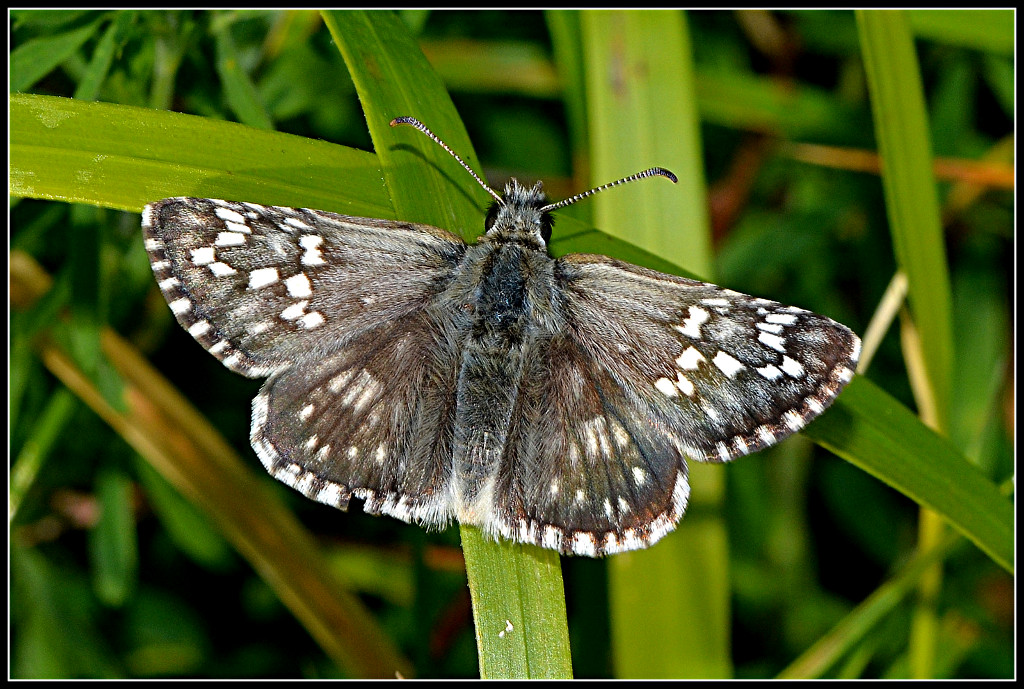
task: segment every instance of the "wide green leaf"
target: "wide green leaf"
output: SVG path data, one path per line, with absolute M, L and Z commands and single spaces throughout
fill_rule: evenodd
M 314 207 L 348 214 L 390 218 L 394 212 L 380 179 L 380 167 L 374 154 L 288 134 L 262 131 L 238 124 L 163 111 L 53 97 L 17 94 L 10 97 L 10 191 L 12 195 L 91 204 L 137 212 L 154 199 L 183 195 L 233 199 L 256 199 L 265 204 Z

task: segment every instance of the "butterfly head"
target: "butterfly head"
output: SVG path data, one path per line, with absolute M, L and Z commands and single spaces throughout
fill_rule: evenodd
M 485 226 L 488 238 L 523 241 L 544 249 L 551 236 L 553 218 L 545 207 L 547 200 L 539 181 L 532 187 L 524 186 L 512 178 L 506 185 L 500 199 L 492 204 L 488 212 Z

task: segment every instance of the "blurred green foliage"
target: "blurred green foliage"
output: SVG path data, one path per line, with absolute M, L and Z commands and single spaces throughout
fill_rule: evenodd
M 18 197 L 10 208 L 10 247 L 33 256 L 55 279 L 53 289 L 30 309 L 12 307 L 10 353 L 11 551 L 11 676 L 16 677 L 337 677 L 341 672 L 247 562 L 230 548 L 209 520 L 47 372 L 35 355 L 40 334 L 68 349 L 116 407 L 121 383 L 100 354 L 100 330 L 106 325 L 129 337 L 260 472 L 248 442 L 249 404 L 259 384 L 229 373 L 176 326 L 155 288 L 143 248 L 137 213 Z M 850 149 L 875 150 L 871 110 L 852 12 L 688 12 L 713 238 L 714 278 L 722 285 L 822 312 L 863 332 L 896 268 L 881 182 L 851 162 Z M 369 149 L 367 126 L 343 61 L 318 13 L 308 11 L 11 11 L 11 90 L 170 110 Z M 983 185 L 956 172 L 940 178 L 939 196 L 953 299 L 954 367 L 949 435 L 960 451 L 998 483 L 1013 473 L 1011 296 L 1013 243 L 1012 138 L 1014 115 L 1012 12 L 919 12 L 911 12 L 935 155 L 985 163 Z M 787 666 L 890 578 L 915 549 L 917 505 L 856 468 L 797 437 L 781 446 L 727 466 L 722 514 L 728 531 L 728 569 L 716 574 L 731 587 L 732 665 L 738 677 L 769 677 Z M 577 91 L 560 17 L 535 12 L 405 11 L 400 16 L 449 88 L 493 187 L 509 175 L 544 180 L 551 197 L 565 197 L 587 180 L 586 113 L 565 93 Z M 436 535 L 390 520 L 319 506 L 265 477 L 267 482 L 318 538 L 335 570 L 361 597 L 422 677 L 473 677 L 477 671 L 470 606 L 455 528 Z M 972 545 L 958 544 L 944 561 L 935 677 L 1011 677 L 1014 669 L 1013 579 Z M 613 676 L 606 562 L 562 558 L 575 677 Z M 901 602 L 827 670 L 829 676 L 906 677 L 910 602 Z M 910 408 L 914 406 L 897 327 L 881 341 L 867 377 Z M 805 144 L 827 145 L 825 161 L 807 162 Z M 586 221 L 594 211 L 581 203 L 567 213 Z M 629 227 L 611 231 L 628 240 Z

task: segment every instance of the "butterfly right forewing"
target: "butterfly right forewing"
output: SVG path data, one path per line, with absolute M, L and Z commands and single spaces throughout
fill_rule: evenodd
M 251 377 L 266 377 L 310 351 L 340 346 L 366 332 L 424 307 L 451 279 L 467 247 L 460 238 L 446 231 L 424 225 L 341 215 L 322 211 L 208 199 L 182 197 L 165 199 L 147 206 L 143 214 L 143 232 L 155 276 L 177 320 L 201 344 L 230 369 Z

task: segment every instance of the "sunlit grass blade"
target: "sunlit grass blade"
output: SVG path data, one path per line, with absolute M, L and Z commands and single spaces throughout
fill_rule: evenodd
M 265 204 L 310 207 L 363 216 L 392 217 L 393 211 L 380 179 L 380 166 L 372 153 L 292 135 L 263 131 L 234 123 L 163 111 L 37 95 L 12 95 L 9 104 L 10 126 L 10 195 L 90 204 L 137 212 L 148 202 L 175 195 L 248 200 Z
M 912 40 L 902 13 L 895 11 L 863 11 L 857 13 L 882 165 L 882 179 L 896 258 L 908 281 L 908 298 L 916 326 L 919 331 L 930 390 L 934 400 L 937 428 L 946 429 L 948 420 L 953 350 L 951 318 L 951 292 L 935 180 L 932 170 L 931 145 L 922 87 Z
M 925 100 L 914 44 L 906 15 L 900 11 L 860 11 L 856 15 L 882 166 L 882 180 L 897 262 L 907 277 L 910 318 L 901 331 L 905 361 L 923 421 L 943 434 L 948 433 L 952 392 L 953 343 L 951 293 L 935 180 L 932 171 L 932 151 Z M 918 601 L 911 630 L 910 659 L 913 674 L 919 678 L 931 677 L 935 663 L 937 624 L 936 604 L 941 587 L 942 569 L 937 564 L 920 580 Z M 922 510 L 919 526 L 919 549 L 930 549 L 942 536 L 942 524 L 934 515 Z

